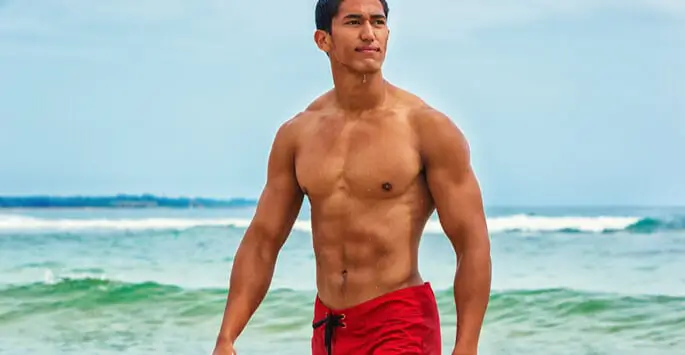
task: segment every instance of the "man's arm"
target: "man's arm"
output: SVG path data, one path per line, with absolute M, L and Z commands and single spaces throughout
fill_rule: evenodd
M 454 281 L 454 294 L 457 313 L 457 328 L 455 354 L 476 354 L 482 325 L 489 300 L 491 285 L 491 267 L 490 244 L 480 188 L 470 162 L 470 153 L 467 141 L 461 131 L 444 115 L 434 110 L 427 109 L 417 117 L 421 153 L 424 163 L 428 186 L 434 201 L 442 228 L 449 239 L 457 255 L 457 268 Z
M 291 120 L 281 126 L 275 136 L 268 160 L 266 184 L 259 199 L 255 214 L 243 237 L 234 259 L 225 311 L 217 343 L 232 344 L 240 334 L 265 296 L 271 283 L 278 254 L 290 233 L 302 205 L 303 196 L 296 179 L 294 165 L 294 147 L 295 139 Z

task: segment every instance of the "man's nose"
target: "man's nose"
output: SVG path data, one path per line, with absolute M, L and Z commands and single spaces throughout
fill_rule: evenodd
M 361 26 L 361 31 L 360 36 L 361 40 L 366 41 L 372 41 L 375 39 L 375 35 L 372 26 L 367 22 Z

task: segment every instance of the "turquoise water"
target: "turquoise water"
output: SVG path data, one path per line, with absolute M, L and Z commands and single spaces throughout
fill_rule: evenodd
M 4 210 L 0 217 L 0 354 L 210 354 L 222 315 L 232 257 L 253 210 L 156 210 Z M 508 209 L 490 209 L 487 214 L 493 245 L 493 293 L 482 336 L 481 354 L 575 354 L 680 354 L 685 347 L 685 210 L 636 208 L 574 209 Z M 281 254 L 270 292 L 237 345 L 240 354 L 308 354 L 315 273 L 308 216 L 303 213 Z M 445 353 L 452 348 L 456 321 L 451 288 L 455 260 L 449 244 L 434 220 L 427 226 L 421 247 L 420 270 L 436 289 L 442 320 Z

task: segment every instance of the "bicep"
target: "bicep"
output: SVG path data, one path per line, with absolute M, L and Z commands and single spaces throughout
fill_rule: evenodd
M 486 246 L 489 242 L 481 191 L 478 181 L 471 165 L 469 148 L 465 138 L 459 129 L 446 118 L 436 123 L 428 136 L 432 138 L 425 140 L 423 152 L 426 168 L 426 176 L 429 189 L 435 204 L 441 225 L 445 233 L 458 253 L 466 249 L 482 246 Z
M 487 231 L 480 188 L 474 173 L 470 168 L 464 171 L 457 172 L 447 167 L 437 166 L 427 172 L 429 189 L 433 198 L 441 225 L 445 233 L 457 251 L 471 247 L 487 238 Z
M 286 130 L 288 126 L 282 126 L 276 135 L 269 154 L 267 166 L 267 177 L 265 185 L 259 198 L 254 217 L 249 228 L 254 231 L 252 235 L 261 243 L 266 243 L 276 248 L 280 248 L 289 234 L 301 207 L 303 195 L 299 187 L 295 173 L 293 141 L 292 135 Z

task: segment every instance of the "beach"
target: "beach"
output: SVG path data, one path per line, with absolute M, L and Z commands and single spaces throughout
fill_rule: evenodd
M 253 214 L 253 208 L 215 209 L 9 209 L 0 211 L 0 354 L 211 354 L 223 312 L 233 254 Z M 492 241 L 493 273 L 492 296 L 481 338 L 480 355 L 531 354 L 677 355 L 685 345 L 685 208 L 526 208 L 488 208 L 488 224 Z M 308 354 L 315 294 L 315 266 L 308 215 L 305 207 L 280 255 L 269 293 L 236 345 L 239 354 Z M 452 288 L 456 258 L 435 217 L 426 226 L 420 249 L 420 273 L 435 290 L 440 310 L 445 354 L 449 354 L 454 343 L 456 320 Z

